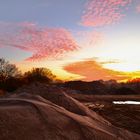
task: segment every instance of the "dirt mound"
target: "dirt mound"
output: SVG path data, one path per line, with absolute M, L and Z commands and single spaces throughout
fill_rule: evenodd
M 16 94 L 27 93 L 31 94 L 32 95 L 39 95 L 44 98 L 54 103 L 55 104 L 65 108 L 66 109 L 71 112 L 81 115 L 85 116 L 87 115 L 99 121 L 101 121 L 110 124 L 110 123 L 100 116 L 91 110 L 84 106 L 84 105 L 73 98 L 66 94 L 66 91 L 62 88 L 58 87 L 54 85 L 49 85 L 41 83 L 33 83 L 33 84 L 26 86 L 25 86 L 21 88 L 17 91 L 16 90 Z
M 64 108 L 57 105 L 39 96 L 26 94 L 24 93 L 25 94 L 15 95 L 12 97 L 0 99 L 0 140 L 9 140 L 7 139 L 14 140 L 69 140 L 116 140 L 120 139 L 129 140 L 138 140 L 140 136 L 130 132 L 129 132 L 125 130 L 116 128 L 111 125 L 109 125 L 106 123 L 102 122 L 102 120 L 98 121 L 94 119 L 88 115 L 83 116 L 69 111 Z M 77 105 L 79 104 L 79 107 L 80 106 L 79 102 L 77 100 Z

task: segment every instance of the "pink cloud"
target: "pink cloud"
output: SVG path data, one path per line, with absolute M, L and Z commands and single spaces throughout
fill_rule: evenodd
M 92 47 L 99 46 L 97 45 L 103 43 L 103 42 L 105 38 L 105 35 L 103 33 L 94 31 L 78 31 L 80 32 L 76 32 L 78 33 L 76 34 L 79 41 L 78 44 L 79 42 L 80 46 L 86 47 L 84 46 L 89 47 L 87 46 Z
M 79 47 L 73 37 L 69 31 L 63 28 L 47 28 L 49 27 L 43 28 L 38 27 L 34 24 L 30 23 L 20 23 L 18 24 L 0 24 L 0 46 L 9 46 L 14 47 L 27 51 L 32 52 L 33 54 L 31 57 L 26 59 L 27 60 L 32 61 L 44 59 L 55 59 L 60 58 L 64 56 L 68 53 L 74 51 L 76 51 Z
M 82 17 L 82 22 L 81 20 L 82 25 L 87 26 L 99 26 L 108 25 L 116 23 L 122 19 L 125 15 L 124 16 L 123 12 L 128 6 L 132 1 L 133 0 L 88 0 L 87 5 L 86 3 L 86 8 Z
M 136 8 L 136 12 L 139 13 L 140 13 L 140 3 Z

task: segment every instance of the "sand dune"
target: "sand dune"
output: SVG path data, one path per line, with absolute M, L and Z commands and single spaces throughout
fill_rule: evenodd
M 120 139 L 125 140 L 138 140 L 140 136 L 136 134 L 123 129 L 120 129 L 113 126 L 98 115 L 95 112 L 91 111 L 79 102 L 76 100 L 70 97 L 64 93 L 57 93 L 61 95 L 61 103 L 58 103 L 59 101 L 52 92 L 52 94 L 48 95 L 52 98 L 56 98 L 55 101 L 51 99 L 52 100 L 47 100 L 38 95 L 34 95 L 26 93 L 23 93 L 18 95 L 16 94 L 10 97 L 6 98 L 0 99 L 0 140 L 116 140 Z M 64 103 L 68 101 L 68 104 Z

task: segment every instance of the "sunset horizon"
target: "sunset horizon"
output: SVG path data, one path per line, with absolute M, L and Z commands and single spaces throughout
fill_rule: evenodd
M 0 12 L 5 14 L 1 15 L 0 24 L 0 56 L 13 63 L 23 72 L 30 70 L 34 67 L 41 67 L 48 68 L 62 80 L 82 80 L 86 81 L 99 80 L 101 79 L 106 80 L 114 79 L 118 81 L 124 81 L 140 77 L 140 57 L 139 53 L 140 35 L 139 27 L 140 21 L 140 2 L 137 0 L 90 0 L 66 1 L 62 0 L 58 1 L 54 0 L 32 1 L 25 1 L 20 4 L 17 0 L 13 2 L 3 1 L 0 6 Z

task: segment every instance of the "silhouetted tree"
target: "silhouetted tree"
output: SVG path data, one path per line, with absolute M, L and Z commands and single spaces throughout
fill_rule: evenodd
M 21 83 L 20 78 L 21 74 L 17 67 L 13 64 L 11 64 L 3 58 L 0 58 L 0 89 L 8 91 L 13 91 L 19 87 Z
M 10 78 L 14 78 L 12 77 L 16 78 L 19 77 L 21 73 L 20 72 L 17 67 L 13 64 L 11 64 L 3 58 L 0 58 L 0 81 L 4 82 L 5 81 Z
M 27 79 L 28 82 L 37 81 L 41 81 L 49 83 L 53 81 L 55 81 L 56 77 L 57 76 L 53 75 L 51 71 L 47 68 L 33 68 L 32 70 L 25 73 L 24 75 L 25 79 Z

